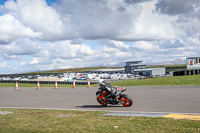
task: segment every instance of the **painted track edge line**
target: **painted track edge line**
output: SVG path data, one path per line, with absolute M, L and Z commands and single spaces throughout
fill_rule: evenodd
M 178 114 L 193 115 L 200 115 L 200 113 L 184 113 L 170 112 L 152 112 L 138 111 L 121 111 L 107 110 L 93 110 L 79 109 L 71 109 L 57 108 L 41 108 L 27 107 L 0 107 L 0 109 L 3 108 L 8 108 L 13 109 L 11 108 L 18 109 L 39 109 L 54 110 L 75 110 L 79 111 L 77 110 L 82 111 L 99 111 L 112 112 L 116 112 L 121 113 L 119 112 L 124 113 L 150 113 L 154 114 L 152 113 L 157 114 Z

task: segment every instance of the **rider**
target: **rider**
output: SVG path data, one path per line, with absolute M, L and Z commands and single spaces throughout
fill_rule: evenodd
M 110 97 L 115 96 L 116 90 L 116 88 L 112 86 L 111 85 L 111 84 L 106 82 L 102 79 L 100 79 L 99 78 L 98 83 L 103 90 L 107 91 L 110 95 L 107 96 L 107 98 Z

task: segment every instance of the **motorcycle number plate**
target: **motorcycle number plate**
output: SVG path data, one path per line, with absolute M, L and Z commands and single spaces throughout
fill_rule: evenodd
M 123 87 L 119 88 L 118 87 L 117 91 L 123 90 L 125 88 Z

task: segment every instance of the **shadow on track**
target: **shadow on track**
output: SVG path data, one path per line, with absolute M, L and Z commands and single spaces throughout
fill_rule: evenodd
M 97 105 L 84 105 L 82 106 L 74 106 L 77 108 L 105 108 L 118 107 L 123 107 L 125 106 L 120 106 L 112 105 L 108 106 L 110 105 L 105 106 Z

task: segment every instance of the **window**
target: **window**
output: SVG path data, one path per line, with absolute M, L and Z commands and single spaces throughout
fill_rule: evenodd
M 139 66 L 138 69 L 145 69 L 145 67 L 143 66 Z
M 195 65 L 197 63 L 197 59 L 195 59 L 193 61 Z
M 196 60 L 196 64 L 197 62 L 199 65 L 200 61 L 200 58 L 197 58 Z

